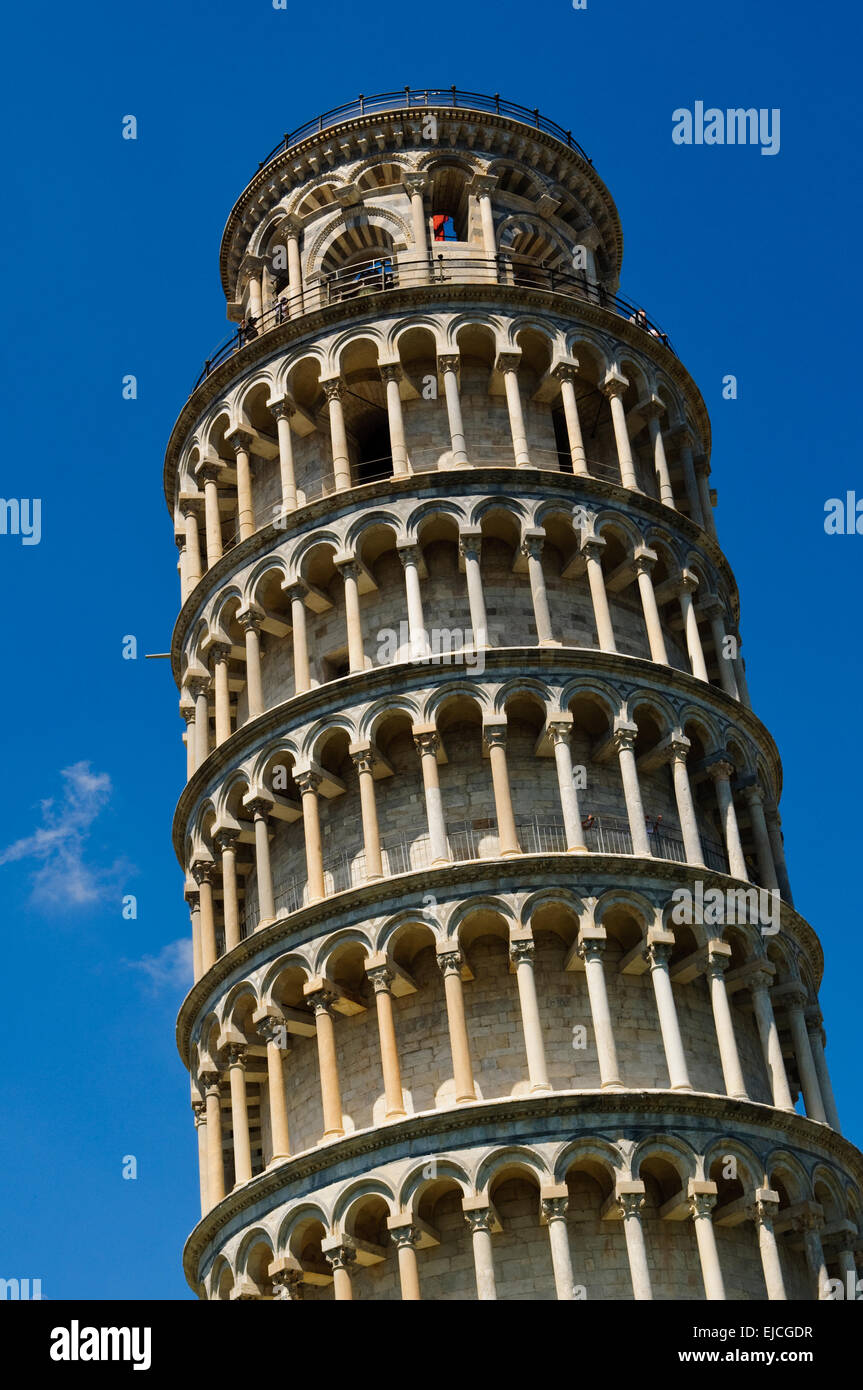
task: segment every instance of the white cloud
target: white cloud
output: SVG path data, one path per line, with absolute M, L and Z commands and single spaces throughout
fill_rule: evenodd
M 40 803 L 42 824 L 30 834 L 16 841 L 0 852 L 0 865 L 26 860 L 35 860 L 39 864 L 32 876 L 32 903 L 40 909 L 56 912 L 96 904 L 119 891 L 119 876 L 125 867 L 118 861 L 105 870 L 88 863 L 85 857 L 88 839 L 94 822 L 110 802 L 112 787 L 109 774 L 92 772 L 90 763 L 82 761 L 62 770 L 63 787 L 59 799 L 49 798 Z
M 165 990 L 185 992 L 190 988 L 193 982 L 193 965 L 192 942 L 186 937 L 165 945 L 156 956 L 143 956 L 139 961 L 124 961 L 128 968 L 141 972 L 152 992 L 157 993 Z

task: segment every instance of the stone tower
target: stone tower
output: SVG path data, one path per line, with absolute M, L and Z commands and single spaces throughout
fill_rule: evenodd
M 294 132 L 263 162 L 231 212 L 221 245 L 221 278 L 235 332 L 207 363 L 169 439 L 164 483 L 180 550 L 182 606 L 172 645 L 189 765 L 173 828 L 193 924 L 195 982 L 178 1016 L 178 1047 L 190 1073 L 200 1157 L 202 1213 L 184 1252 L 188 1282 L 202 1298 L 380 1299 L 815 1298 L 854 1271 L 860 1224 L 861 1155 L 840 1135 L 817 999 L 823 961 L 817 935 L 793 907 L 779 824 L 780 762 L 774 742 L 750 704 L 740 652 L 737 587 L 714 531 L 709 421 L 700 393 L 654 318 L 618 295 L 623 236 L 613 199 L 572 135 L 530 110 L 474 93 L 408 90 L 349 103 Z

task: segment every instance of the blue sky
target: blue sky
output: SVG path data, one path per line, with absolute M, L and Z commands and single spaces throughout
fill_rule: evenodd
M 858 1075 L 856 915 L 850 887 L 859 849 L 859 597 L 863 536 L 825 536 L 824 501 L 862 487 L 855 359 L 860 319 L 859 276 L 847 272 L 860 240 L 858 6 L 731 0 L 720 6 L 599 0 L 576 12 L 569 1 L 362 8 L 339 3 L 274 10 L 270 0 L 151 1 L 146 6 L 18 7 L 5 20 L 9 62 L 1 96 L 6 152 L 5 282 L 3 496 L 42 499 L 41 543 L 0 534 L 0 569 L 6 614 L 0 862 L 8 1037 L 2 1076 L 0 1275 L 41 1278 L 45 1297 L 188 1298 L 179 1252 L 197 1213 L 196 1147 L 186 1079 L 173 1040 L 188 923 L 169 826 L 184 767 L 177 699 L 167 662 L 144 661 L 143 652 L 167 650 L 178 603 L 175 543 L 160 490 L 168 433 L 203 360 L 227 330 L 218 275 L 218 241 L 232 203 L 283 131 L 356 95 L 430 83 L 504 95 L 571 127 L 616 198 L 625 233 L 622 291 L 660 321 L 701 388 L 713 419 L 718 532 L 742 588 L 742 631 L 754 706 L 777 739 L 785 765 L 784 828 L 795 898 L 824 941 L 828 1054 L 846 1134 L 863 1141 Z M 671 112 L 695 104 L 781 109 L 781 150 L 771 158 L 752 148 L 674 145 Z M 738 400 L 722 401 L 722 376 L 738 377 Z M 121 119 L 136 115 L 139 140 L 121 140 Z M 122 400 L 122 377 L 138 376 L 138 400 Z M 137 895 L 137 920 L 123 920 L 121 897 Z M 122 660 L 123 636 L 136 636 L 139 660 Z M 137 1157 L 138 1179 L 122 1180 L 125 1154 Z

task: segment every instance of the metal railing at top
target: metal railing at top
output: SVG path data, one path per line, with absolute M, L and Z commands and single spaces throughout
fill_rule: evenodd
M 446 827 L 449 856 L 454 863 L 497 857 L 500 842 L 494 820 L 454 822 Z M 430 867 L 430 842 L 427 834 L 412 836 L 406 833 L 385 839 L 381 846 L 383 874 L 387 878 Z M 566 853 L 567 840 L 562 817 L 534 815 L 516 818 L 517 837 L 523 854 Z M 585 843 L 591 853 L 633 855 L 631 831 L 627 820 L 617 817 L 588 815 L 582 821 Z M 365 854 L 361 843 L 324 856 L 324 879 L 327 896 L 361 886 L 366 882 Z M 685 864 L 686 858 L 682 835 L 673 827 L 665 826 L 661 821 L 647 819 L 648 840 L 653 857 Z M 300 909 L 308 899 L 305 874 L 290 872 L 273 894 L 277 915 L 288 915 Z M 700 837 L 706 867 L 728 874 L 728 859 L 722 844 Z M 240 910 L 241 935 L 250 935 L 257 916 L 257 902 L 253 893 Z
M 193 392 L 215 368 L 266 332 L 296 318 L 334 304 L 344 303 L 394 290 L 446 284 L 496 284 L 500 286 L 541 289 L 602 307 L 629 321 L 674 352 L 667 334 L 636 304 L 589 279 L 584 271 L 569 270 L 515 253 L 502 252 L 493 257 L 431 253 L 427 259 L 405 253 L 385 258 L 378 257 L 336 270 L 302 287 L 302 305 L 298 293 L 285 292 L 257 318 L 247 319 L 213 351 L 194 384 Z
M 569 130 L 541 115 L 539 111 L 502 99 L 499 94 L 490 95 L 465 91 L 454 86 L 447 88 L 404 88 L 394 91 L 367 96 L 362 94 L 350 101 L 320 114 L 291 132 L 285 133 L 280 141 L 259 164 L 257 173 L 281 154 L 304 140 L 345 121 L 368 115 L 396 110 L 438 107 L 481 111 L 507 116 L 550 134 L 592 166 L 592 161 Z

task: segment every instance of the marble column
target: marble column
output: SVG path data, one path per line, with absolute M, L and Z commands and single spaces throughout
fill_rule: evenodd
M 495 367 L 503 376 L 515 462 L 516 466 L 530 466 L 531 461 L 529 453 L 518 379 L 518 369 L 521 359 L 521 352 L 498 353 Z
M 376 1007 L 386 1104 L 385 1118 L 388 1120 L 405 1117 L 405 1110 L 397 1043 L 395 1031 L 391 987 L 394 976 L 393 971 L 383 965 L 367 968 L 366 972 L 374 990 Z
M 764 971 L 760 971 L 750 976 L 751 997 L 763 1053 L 772 1092 L 773 1104 L 778 1108 L 790 1112 L 794 1110 L 783 1059 L 778 1030 L 769 991 L 772 975 Z
M 724 973 L 729 963 L 729 957 L 710 950 L 705 971 L 709 991 L 726 1093 L 729 1097 L 740 1100 L 748 1099 L 736 1041 L 730 1004 L 725 984 Z
M 528 1069 L 529 1094 L 544 1093 L 552 1089 L 549 1081 L 537 995 L 534 968 L 535 943 L 525 936 L 509 942 L 509 956 L 515 967 Z
M 184 524 L 186 560 L 185 564 L 186 598 L 201 579 L 201 553 L 198 521 L 196 513 L 193 507 L 189 505 L 184 508 L 182 512 Z
M 669 754 L 675 798 L 682 834 L 687 865 L 704 867 L 704 858 L 698 830 L 687 765 L 687 758 L 691 747 L 689 739 L 681 736 L 669 739 Z
M 256 871 L 259 919 L 257 925 L 258 929 L 276 917 L 269 844 L 269 829 L 268 818 L 273 803 L 264 797 L 255 797 L 244 803 L 246 811 L 252 815 L 254 823 Z
M 256 610 L 247 609 L 237 614 L 237 620 L 244 629 L 245 639 L 246 668 L 247 722 L 259 717 L 264 711 L 260 646 L 260 615 Z
M 417 660 L 427 656 L 429 652 L 428 636 L 425 630 L 419 572 L 420 549 L 417 544 L 399 545 L 398 554 L 404 570 L 409 634 L 412 659 Z
M 672 1090 L 691 1091 L 692 1087 L 689 1079 L 669 968 L 671 944 L 663 942 L 653 942 L 647 946 L 644 954 L 649 965 L 655 996 L 662 1040 L 669 1076 L 669 1083 Z
M 409 473 L 402 406 L 399 384 L 402 378 L 402 369 L 398 363 L 381 364 L 380 369 L 381 378 L 385 385 L 393 475 L 397 477 L 405 476 Z
M 696 480 L 702 512 L 706 529 L 714 540 L 717 536 L 713 512 L 713 506 L 710 494 L 709 479 L 709 465 L 705 455 L 697 455 L 694 461 Z
M 729 862 L 729 871 L 731 875 L 743 881 L 749 882 L 729 778 L 735 773 L 734 765 L 722 758 L 708 766 L 707 772 L 715 786 L 718 806 Z
M 436 731 L 425 730 L 414 734 L 414 742 L 420 756 L 429 836 L 429 853 L 431 868 L 451 863 L 438 773 L 437 754 L 440 744 L 440 738 Z
M 311 904 L 323 900 L 326 895 L 319 813 L 318 792 L 321 782 L 321 775 L 313 770 L 294 773 L 294 780 L 301 793 L 304 827 L 304 834 L 308 890 L 308 899 Z
M 581 548 L 584 557 L 599 645 L 600 650 L 613 653 L 617 650 L 615 641 L 601 560 L 601 554 L 605 544 L 600 538 L 589 538 L 584 541 Z
M 815 1296 L 818 1301 L 827 1301 L 830 1290 L 829 1280 L 823 1248 L 819 1232 L 823 1221 L 813 1212 L 803 1212 L 793 1219 L 792 1228 L 796 1233 L 802 1234 L 807 1265 L 815 1292 Z
M 679 433 L 680 443 L 680 460 L 684 478 L 685 490 L 689 507 L 689 515 L 695 524 L 704 529 L 705 521 L 702 511 L 693 459 L 692 439 L 688 431 L 684 430 Z
M 574 364 L 560 364 L 551 373 L 560 383 L 561 400 L 563 408 L 569 448 L 574 475 L 584 475 L 588 473 L 588 469 L 578 409 L 575 385 L 577 369 Z
M 343 579 L 346 629 L 350 674 L 357 674 L 365 669 L 366 663 L 363 640 L 358 582 L 359 578 L 359 566 L 355 559 L 351 558 L 337 562 L 337 567 Z
M 622 485 L 631 490 L 639 491 L 622 397 L 630 383 L 624 378 L 615 374 L 609 374 L 602 384 L 603 392 L 609 401 L 616 444 Z
M 553 637 L 546 585 L 542 562 L 542 553 L 544 537 L 540 535 L 529 535 L 521 542 L 520 549 L 521 553 L 527 560 L 533 610 L 539 646 L 560 645 Z
M 319 1077 L 324 1126 L 323 1141 L 344 1136 L 343 1119 L 334 1030 L 333 1007 L 334 995 L 326 988 L 310 991 L 306 997 L 314 1012 L 319 1066 Z
M 774 864 L 772 850 L 765 817 L 761 790 L 757 785 L 751 784 L 744 788 L 744 797 L 749 807 L 750 821 L 754 838 L 761 886 L 770 890 L 779 890 L 779 883 Z
M 772 802 L 767 802 L 764 807 L 768 833 L 771 846 L 773 859 L 782 899 L 793 907 L 793 900 L 784 849 L 784 843 L 781 828 L 781 820 L 777 806 Z
M 255 532 L 255 515 L 252 491 L 250 452 L 252 437 L 246 430 L 238 429 L 232 431 L 226 438 L 235 455 L 237 476 L 238 536 L 240 541 L 249 538 Z
M 306 587 L 302 582 L 296 581 L 283 586 L 291 605 L 294 693 L 299 694 L 308 691 L 311 687 L 311 683 L 307 636 L 305 599 Z
M 207 1159 L 207 1198 L 210 1210 L 225 1197 L 225 1177 L 222 1135 L 220 1081 L 218 1071 L 203 1072 L 200 1079 L 204 1088 L 206 1108 Z
M 572 721 L 549 719 L 547 727 L 548 735 L 553 745 L 567 852 L 587 853 L 578 798 L 573 773 L 571 750 Z
M 471 1233 L 477 1291 L 477 1297 L 479 1301 L 497 1300 L 491 1233 L 491 1212 L 489 1208 L 475 1208 L 465 1212 L 465 1219 Z
M 717 1202 L 716 1192 L 700 1192 L 689 1194 L 689 1208 L 694 1226 L 705 1293 L 705 1298 L 709 1301 L 725 1301 L 725 1293 L 711 1213 Z
M 767 1296 L 769 1301 L 785 1301 L 787 1298 L 776 1236 L 773 1225 L 773 1221 L 779 1211 L 779 1199 L 777 1194 L 765 1189 L 755 1191 L 751 1204 L 747 1209 L 747 1216 L 755 1223 Z
M 443 975 L 450 1046 L 453 1066 L 456 1104 L 476 1101 L 469 1041 L 465 1014 L 461 974 L 462 958 L 458 948 L 437 952 L 438 965 Z
M 377 813 L 373 770 L 376 759 L 371 747 L 359 747 L 349 751 L 357 773 L 359 787 L 365 863 L 365 878 L 367 882 L 378 880 L 383 877 L 383 865 Z
M 660 502 L 670 507 L 675 507 L 675 501 L 668 468 L 659 416 L 665 409 L 663 402 L 655 397 L 641 410 L 647 419 Z
M 634 726 L 615 729 L 612 736 L 613 745 L 618 757 L 621 777 L 632 843 L 632 853 L 641 857 L 651 857 L 651 851 L 646 828 L 646 821 L 641 796 L 639 780 L 634 750 L 637 730 Z
M 697 678 L 708 684 L 709 680 L 698 627 L 698 623 L 692 595 L 697 587 L 697 579 L 688 573 L 681 577 L 678 592 L 678 596 L 684 627 L 687 648 L 692 674 Z
M 211 650 L 214 666 L 215 726 L 215 743 L 217 747 L 231 736 L 231 728 L 229 680 L 229 668 L 230 644 L 222 642 L 217 642 L 212 645 Z
M 616 1200 L 621 1210 L 634 1300 L 639 1301 L 649 1301 L 653 1299 L 652 1289 L 641 1217 L 641 1212 L 645 1199 L 643 1184 L 640 1190 L 623 1191 L 616 1195 Z
M 614 1035 L 614 1030 L 608 998 L 603 959 L 606 942 L 604 937 L 585 937 L 579 937 L 578 954 L 584 962 L 594 1037 L 596 1045 L 601 1089 L 606 1090 L 620 1090 L 624 1088 L 620 1075 Z
M 343 382 L 338 378 L 330 378 L 319 383 L 325 392 L 329 408 L 330 431 L 334 482 L 334 491 L 341 492 L 349 490 L 352 485 L 349 452 L 342 400 L 345 388 Z
M 403 180 L 410 197 L 412 238 L 417 255 L 427 259 L 429 249 L 427 224 L 424 205 L 424 195 L 430 185 L 426 174 L 405 174 Z
M 251 1180 L 252 1174 L 246 1080 L 246 1046 L 232 1043 L 227 1050 L 230 1087 L 235 1175 L 235 1188 Z
M 714 596 L 706 599 L 702 604 L 702 611 L 709 619 L 721 684 L 726 694 L 739 702 L 740 697 L 733 658 L 725 652 L 732 635 L 726 633 L 724 617 L 724 607 L 719 599 Z
M 459 354 L 446 354 L 437 357 L 438 369 L 443 378 L 444 390 L 451 439 L 452 461 L 454 465 L 468 465 L 468 460 L 460 401 L 458 377 Z
M 421 1299 L 416 1248 L 419 1240 L 419 1233 L 416 1227 L 407 1224 L 390 1229 L 390 1238 L 397 1248 L 397 1252 L 401 1297 L 402 1301 L 417 1301 Z
M 281 502 L 283 512 L 289 512 L 296 509 L 298 500 L 292 438 L 291 419 L 295 412 L 295 407 L 288 402 L 287 397 L 269 406 L 276 420 L 279 449 L 279 459 Z
M 464 563 L 474 645 L 477 650 L 489 646 L 488 628 L 480 561 L 482 540 L 482 532 L 478 529 L 459 533 L 459 551 Z
M 220 506 L 219 502 L 218 479 L 221 471 L 219 465 L 214 463 L 200 466 L 197 472 L 199 482 L 203 481 L 204 487 L 206 552 L 208 569 L 212 568 L 221 558 L 223 553 Z
M 287 1031 L 283 1020 L 273 1016 L 268 1016 L 258 1023 L 257 1031 L 266 1044 L 268 1079 L 268 1101 L 272 1148 L 273 1152 L 268 1167 L 290 1157 L 289 1125 L 286 1100 L 283 1055 L 283 1047 L 287 1042 Z
M 641 553 L 634 558 L 634 565 L 652 661 L 668 666 L 669 664 L 651 572 L 656 560 L 655 556 Z
M 565 1185 L 561 1185 L 559 1190 L 561 1195 L 543 1196 L 541 1191 L 540 1210 L 548 1229 L 556 1292 L 558 1301 L 572 1301 L 575 1295 L 573 1274 L 566 1217 L 568 1204 Z
M 834 1094 L 825 1055 L 825 1045 L 823 1029 L 823 1020 L 820 1010 L 815 1006 L 806 1011 L 807 1027 L 812 1054 L 828 1124 L 836 1133 L 842 1133 Z
M 209 755 L 209 706 L 208 693 L 210 685 L 209 677 L 194 677 L 188 681 L 188 688 L 195 705 L 194 731 L 195 771 L 201 767 Z
M 217 953 L 212 885 L 215 865 L 209 860 L 197 860 L 190 867 L 199 891 L 201 930 L 201 965 L 204 974 L 215 964 Z
M 351 1301 L 353 1297 L 351 1274 L 357 1259 L 356 1250 L 347 1244 L 343 1243 L 336 1248 L 326 1252 L 326 1258 L 333 1271 L 334 1297 L 336 1301 Z
M 239 908 L 236 863 L 236 847 L 239 836 L 239 830 L 223 829 L 216 832 L 213 837 L 221 852 L 223 901 L 223 908 L 226 952 L 230 951 L 240 943 Z
M 195 1102 L 192 1106 L 195 1119 L 198 1151 L 200 1204 L 202 1217 L 207 1213 L 209 1206 L 207 1194 L 207 1177 L 208 1161 L 206 1115 L 204 1102 Z
M 507 731 L 505 725 L 485 725 L 483 729 L 483 740 L 488 751 L 491 768 L 495 809 L 499 839 L 499 857 L 512 857 L 521 853 L 514 816 L 506 757 L 506 739 Z
M 826 1124 L 827 1118 L 807 1029 L 804 1011 L 807 1000 L 806 991 L 802 988 L 784 993 L 784 1000 L 805 1107 L 806 1114 L 810 1119 Z

